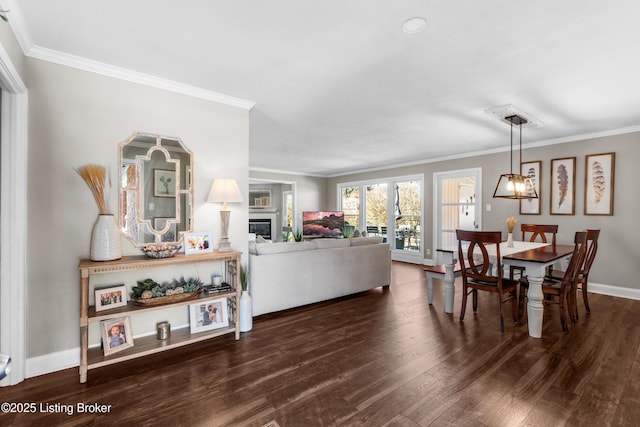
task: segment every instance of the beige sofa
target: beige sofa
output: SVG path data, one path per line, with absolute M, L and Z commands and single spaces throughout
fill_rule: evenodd
M 254 316 L 283 310 L 352 294 L 383 286 L 389 286 L 391 281 L 391 257 L 389 243 L 382 243 L 382 238 L 377 236 L 349 239 L 317 239 L 301 242 L 258 243 L 250 242 L 249 249 L 249 290 L 252 297 Z

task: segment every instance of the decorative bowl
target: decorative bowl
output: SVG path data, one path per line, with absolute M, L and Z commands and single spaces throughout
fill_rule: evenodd
M 148 245 L 142 248 L 142 250 L 148 257 L 153 258 L 167 258 L 172 257 L 181 249 L 182 245 L 170 245 L 166 244 L 164 245 Z

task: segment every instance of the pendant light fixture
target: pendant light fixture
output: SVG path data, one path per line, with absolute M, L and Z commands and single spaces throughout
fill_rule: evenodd
M 519 151 L 520 161 L 519 165 L 522 165 L 522 125 L 527 123 L 527 119 L 516 114 L 505 117 L 503 118 L 510 123 L 511 135 L 510 173 L 501 175 L 493 195 L 494 198 L 519 199 L 537 199 L 538 195 L 536 191 L 531 178 L 520 174 L 513 174 L 513 125 L 519 126 L 520 132 L 520 146 Z

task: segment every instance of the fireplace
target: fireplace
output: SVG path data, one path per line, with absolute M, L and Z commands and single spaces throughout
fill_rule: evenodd
M 249 233 L 254 233 L 257 235 L 259 235 L 268 240 L 272 240 L 271 231 L 272 223 L 272 219 L 267 219 L 249 218 Z

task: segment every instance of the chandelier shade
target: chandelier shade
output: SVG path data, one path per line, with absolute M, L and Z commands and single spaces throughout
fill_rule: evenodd
M 537 199 L 538 195 L 535 189 L 534 183 L 530 177 L 515 173 L 513 173 L 513 124 L 519 126 L 520 130 L 520 146 L 519 151 L 521 165 L 522 161 L 522 125 L 528 122 L 526 119 L 517 115 L 513 115 L 504 118 L 510 122 L 511 132 L 510 173 L 502 174 L 496 186 L 493 196 L 494 198 L 517 199 Z

